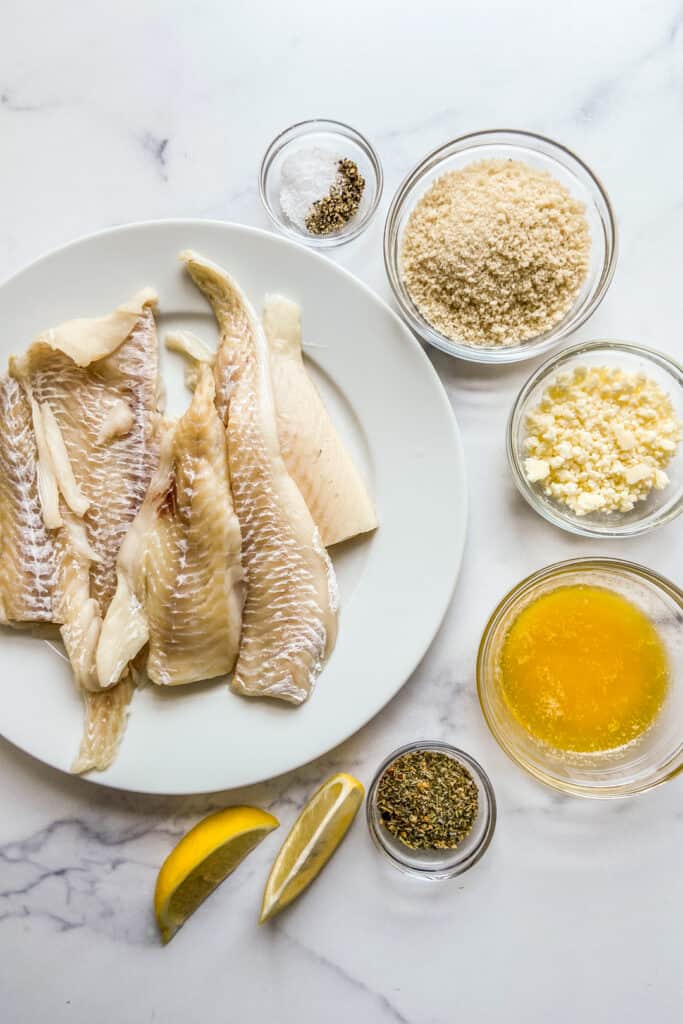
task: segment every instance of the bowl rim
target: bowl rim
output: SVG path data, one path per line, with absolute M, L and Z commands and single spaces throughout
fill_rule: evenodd
M 385 220 L 383 246 L 385 272 L 401 314 L 412 330 L 425 342 L 455 358 L 486 365 L 495 365 L 519 362 L 533 358 L 553 348 L 584 324 L 600 305 L 612 283 L 618 259 L 619 239 L 616 217 L 609 195 L 601 179 L 583 159 L 567 146 L 540 133 L 510 128 L 495 128 L 472 132 L 458 136 L 432 150 L 404 176 L 393 196 Z M 400 288 L 400 275 L 394 251 L 398 238 L 398 218 L 415 187 L 426 173 L 436 167 L 456 149 L 461 153 L 476 149 L 499 136 L 506 136 L 511 145 L 529 144 L 537 150 L 539 142 L 552 152 L 543 154 L 560 163 L 553 151 L 562 154 L 578 165 L 592 183 L 604 206 L 611 239 L 606 236 L 605 253 L 602 269 L 595 291 L 577 318 L 541 342 L 532 339 L 513 346 L 476 346 L 454 341 L 442 334 L 405 301 Z
M 367 790 L 366 803 L 366 823 L 374 845 L 397 869 L 411 876 L 435 881 L 446 880 L 462 874 L 477 863 L 487 851 L 494 834 L 497 820 L 497 806 L 494 788 L 487 773 L 481 765 L 471 754 L 443 740 L 420 739 L 401 745 L 389 753 L 382 761 L 377 769 Z M 478 779 L 485 797 L 485 806 L 479 813 L 485 812 L 484 829 L 478 842 L 466 855 L 456 856 L 448 865 L 420 867 L 409 863 L 392 850 L 383 840 L 375 812 L 375 799 L 380 779 L 388 766 L 404 754 L 416 750 L 436 750 L 462 762 Z M 457 855 L 458 847 L 452 853 Z
M 488 711 L 488 692 L 490 684 L 485 669 L 485 661 L 492 640 L 507 610 L 536 583 L 549 578 L 561 579 L 566 573 L 577 570 L 612 570 L 639 579 L 663 591 L 683 609 L 683 590 L 665 576 L 641 564 L 610 556 L 585 556 L 554 562 L 527 575 L 504 594 L 491 613 L 482 632 L 476 659 L 476 681 L 478 698 L 483 717 L 492 736 L 511 761 L 538 781 L 555 790 L 569 795 L 592 799 L 618 799 L 647 792 L 677 776 L 683 771 L 683 742 L 666 760 L 646 778 L 636 783 L 620 783 L 598 788 L 561 779 L 524 759 L 497 726 Z
M 360 235 L 375 216 L 383 194 L 384 178 L 381 161 L 374 146 L 359 130 L 344 122 L 327 118 L 311 118 L 296 122 L 279 132 L 268 145 L 261 160 L 258 179 L 259 195 L 263 206 L 269 218 L 279 231 L 289 238 L 309 247 L 323 249 L 344 245 Z M 318 130 L 337 134 L 351 139 L 363 150 L 369 161 L 375 177 L 375 193 L 367 209 L 350 230 L 330 235 L 307 235 L 287 224 L 284 218 L 280 218 L 268 200 L 267 189 L 268 175 L 272 162 L 285 145 L 297 138 Z
M 576 344 L 553 354 L 531 373 L 520 389 L 513 403 L 506 424 L 506 448 L 507 458 L 516 488 L 531 508 L 547 522 L 574 535 L 609 540 L 643 535 L 673 520 L 683 512 L 683 494 L 660 516 L 654 516 L 650 522 L 645 519 L 604 529 L 599 529 L 584 522 L 569 511 L 555 510 L 540 501 L 537 493 L 524 474 L 521 455 L 514 440 L 515 428 L 533 390 L 559 370 L 562 366 L 578 356 L 604 351 L 608 353 L 626 353 L 656 364 L 662 369 L 683 389 L 683 365 L 673 357 L 649 346 L 617 339 L 597 339 Z

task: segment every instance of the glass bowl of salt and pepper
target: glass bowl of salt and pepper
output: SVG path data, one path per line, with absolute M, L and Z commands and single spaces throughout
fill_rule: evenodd
M 261 198 L 267 213 L 278 229 L 291 238 L 317 248 L 327 248 L 343 244 L 358 236 L 369 223 L 376 211 L 382 194 L 383 178 L 381 164 L 373 147 L 359 132 L 347 125 L 332 120 L 314 119 L 293 125 L 278 135 L 269 146 L 262 161 L 259 180 Z

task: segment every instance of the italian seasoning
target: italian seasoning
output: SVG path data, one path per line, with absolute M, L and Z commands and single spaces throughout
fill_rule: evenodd
M 383 825 L 404 845 L 412 849 L 455 849 L 471 831 L 478 814 L 478 791 L 476 783 L 467 768 L 453 757 L 437 751 L 425 750 L 409 752 L 400 756 L 387 767 L 378 784 L 377 805 Z

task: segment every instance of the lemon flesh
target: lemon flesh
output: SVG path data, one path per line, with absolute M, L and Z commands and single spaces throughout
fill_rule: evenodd
M 283 844 L 272 867 L 265 887 L 260 916 L 261 923 L 273 917 L 296 899 L 317 876 L 339 845 L 349 828 L 363 800 L 364 789 L 361 783 L 351 775 L 340 773 L 331 777 L 315 792 L 298 817 Z
M 167 943 L 186 920 L 206 898 L 279 823 L 275 817 L 258 808 L 238 806 L 211 814 L 200 822 L 183 837 L 165 860 L 158 874 L 154 900 L 154 909 L 163 942 Z

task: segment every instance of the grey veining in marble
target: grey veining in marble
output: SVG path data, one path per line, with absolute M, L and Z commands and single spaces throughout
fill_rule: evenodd
M 470 485 L 470 533 L 458 590 L 435 643 L 406 687 L 376 719 L 326 758 L 268 784 L 210 797 L 160 799 L 116 793 L 56 774 L 0 741 L 0 1017 L 9 1024 L 222 1021 L 443 1024 L 539 1024 L 679 1022 L 683 997 L 680 957 L 683 911 L 683 784 L 675 782 L 638 800 L 607 804 L 571 800 L 546 791 L 511 765 L 485 730 L 474 690 L 474 663 L 479 635 L 495 602 L 518 578 L 549 562 L 581 553 L 621 554 L 683 581 L 683 523 L 626 543 L 599 543 L 561 535 L 524 505 L 507 472 L 502 436 L 509 407 L 531 365 L 489 370 L 432 354 L 463 431 Z M 431 148 L 458 134 L 483 128 L 520 127 L 547 133 L 579 152 L 604 180 L 617 211 L 621 255 L 613 286 L 597 314 L 576 336 L 638 339 L 682 356 L 680 287 L 683 222 L 683 6 L 669 0 L 580 0 L 567 4 L 423 0 L 407 10 L 383 0 L 353 6 L 323 2 L 126 0 L 113 4 L 27 2 L 6 5 L 0 42 L 0 277 L 8 276 L 49 249 L 113 224 L 173 216 L 220 218 L 269 227 L 258 200 L 257 173 L 262 152 L 276 131 L 307 116 L 335 117 L 355 125 L 375 142 L 385 166 L 386 191 L 378 219 L 362 238 L 331 255 L 389 299 L 381 255 L 382 218 L 400 178 Z M 492 777 L 499 803 L 499 824 L 490 852 L 470 874 L 440 886 L 406 880 L 378 859 L 361 818 L 312 890 L 269 928 L 256 925 L 261 888 L 280 838 L 313 788 L 332 770 L 348 769 L 368 783 L 378 762 L 392 747 L 420 735 L 450 739 L 479 757 Z M 176 839 L 206 811 L 240 800 L 265 806 L 281 819 L 282 829 L 268 838 L 164 950 L 158 944 L 151 907 L 156 871 Z

